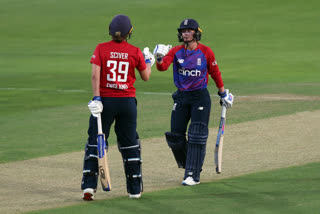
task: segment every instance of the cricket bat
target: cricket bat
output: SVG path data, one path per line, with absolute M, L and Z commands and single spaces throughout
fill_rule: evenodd
M 221 173 L 222 169 L 222 158 L 223 144 L 224 132 L 226 117 L 226 108 L 223 104 L 222 106 L 221 117 L 219 126 L 217 138 L 216 142 L 215 153 L 215 157 L 216 173 L 219 174 Z
M 105 139 L 105 136 L 102 130 L 101 113 L 99 113 L 97 119 L 98 130 L 97 139 L 98 160 L 98 162 L 99 172 L 101 184 L 104 191 L 110 191 L 111 189 L 111 182 L 109 168 L 107 158 L 107 151 Z

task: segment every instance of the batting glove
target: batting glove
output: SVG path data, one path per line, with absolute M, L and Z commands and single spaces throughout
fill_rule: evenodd
M 100 96 L 95 96 L 92 101 L 91 99 L 88 104 L 88 107 L 91 112 L 91 113 L 94 117 L 98 117 L 98 114 L 101 113 L 102 113 L 103 109 L 103 105 L 101 101 L 102 100 Z
M 172 47 L 172 45 L 168 45 L 158 44 L 157 46 L 156 44 L 155 50 L 154 48 L 153 54 L 157 61 L 160 62 L 161 62 L 163 57 L 167 54 Z
M 151 67 L 152 67 L 155 61 L 155 59 L 151 52 L 150 52 L 148 47 L 145 47 L 143 51 L 144 58 L 146 63 L 151 63 Z
M 229 94 L 229 90 L 227 89 L 223 92 L 219 92 L 218 90 L 218 94 L 220 97 L 220 105 L 224 105 L 227 108 L 231 108 L 233 104 L 233 96 L 230 92 Z

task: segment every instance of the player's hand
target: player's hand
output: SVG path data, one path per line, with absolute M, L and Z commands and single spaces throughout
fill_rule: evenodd
M 91 113 L 94 117 L 98 117 L 98 114 L 101 113 L 102 113 L 103 109 L 103 105 L 101 101 L 101 97 L 99 96 L 95 96 L 92 101 L 91 99 L 88 104 L 88 107 L 91 112 Z
M 146 63 L 151 63 L 151 67 L 152 67 L 155 61 L 155 59 L 152 53 L 150 52 L 148 47 L 146 47 L 143 49 L 143 53 L 144 57 Z
M 158 44 L 157 46 L 156 44 L 155 50 L 154 48 L 153 54 L 157 61 L 160 62 L 161 62 L 163 57 L 167 54 L 172 47 L 172 45 L 168 45 Z
M 233 96 L 230 92 L 229 94 L 229 90 L 227 89 L 223 92 L 218 92 L 218 94 L 220 97 L 220 105 L 224 105 L 227 108 L 231 108 L 233 104 Z

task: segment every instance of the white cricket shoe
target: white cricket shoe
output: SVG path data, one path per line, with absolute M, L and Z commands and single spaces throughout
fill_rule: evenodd
M 137 199 L 141 197 L 141 196 L 140 192 L 139 194 L 129 194 L 129 198 L 132 199 Z
M 86 188 L 83 192 L 83 200 L 88 201 L 92 201 L 94 198 L 94 194 L 95 190 L 91 188 Z
M 200 184 L 200 180 L 199 182 L 194 181 L 194 179 L 190 176 L 188 177 L 184 180 L 183 179 L 182 185 L 189 186 Z

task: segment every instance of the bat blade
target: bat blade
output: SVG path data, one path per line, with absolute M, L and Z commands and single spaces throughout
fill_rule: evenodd
M 219 126 L 217 138 L 216 142 L 215 153 L 215 157 L 216 173 L 219 174 L 221 173 L 222 169 L 222 157 L 223 145 L 224 133 L 225 123 L 226 107 L 224 106 L 223 105 L 222 110 L 221 117 Z
M 105 139 L 105 135 L 103 134 L 98 134 L 97 136 L 97 140 L 98 158 L 98 163 L 100 179 L 103 191 L 110 191 L 111 189 L 111 183 L 110 174 L 107 157 L 107 153 Z
M 221 135 L 219 144 L 220 145 L 216 146 L 215 151 L 215 155 L 216 169 L 216 173 L 219 174 L 221 173 L 222 169 L 222 159 L 223 143 L 223 135 L 222 137 Z

